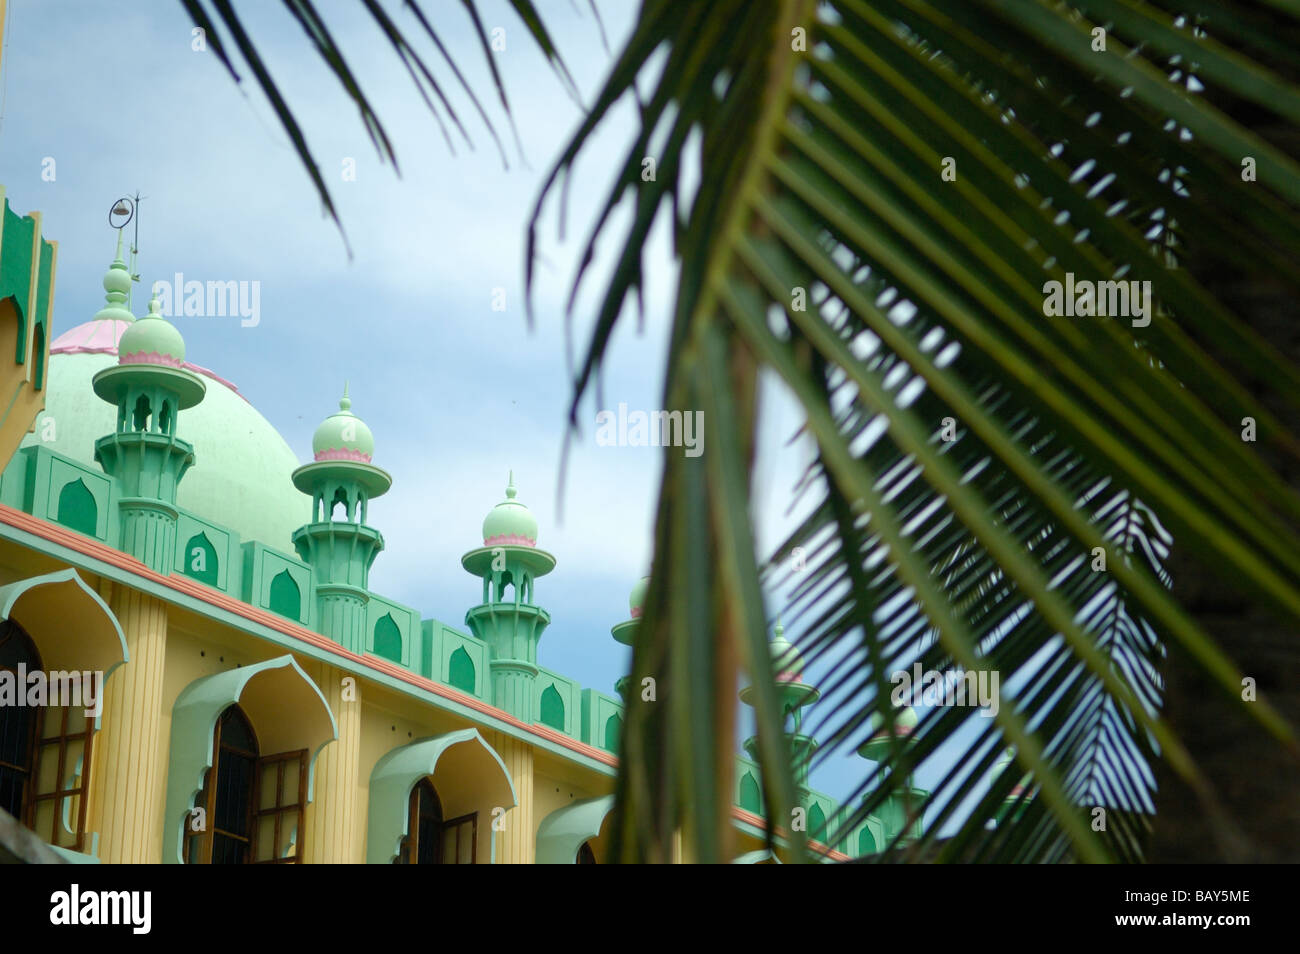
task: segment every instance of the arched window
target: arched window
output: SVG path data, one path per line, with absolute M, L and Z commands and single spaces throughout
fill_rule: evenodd
M 338 487 L 330 504 L 329 513 L 329 520 L 333 521 L 336 519 L 335 515 L 339 507 L 342 507 L 342 516 L 341 521 L 347 521 L 349 518 L 349 507 L 348 498 L 345 488 Z
M 147 431 L 149 428 L 151 413 L 150 403 L 148 398 L 145 394 L 140 394 L 137 399 L 134 410 L 133 419 L 133 426 L 136 431 Z
M 162 433 L 170 435 L 172 430 L 173 418 L 169 401 L 164 399 L 159 416 L 159 428 Z
M 93 723 L 85 715 L 85 698 L 64 699 L 61 693 L 74 690 L 71 684 L 62 680 L 57 684 L 47 684 L 47 695 L 37 704 L 26 694 L 22 704 L 0 706 L 0 807 L 52 844 L 78 851 L 84 847 L 87 778 L 84 770 L 89 764 Z M 0 669 L 16 675 L 20 663 L 28 674 L 44 671 L 38 651 L 25 630 L 13 620 L 0 621 Z M 15 685 L 18 692 L 27 694 L 31 683 Z
M 441 802 L 430 779 L 426 776 L 415 785 L 411 792 L 408 808 L 409 816 L 408 832 L 396 862 L 406 864 L 474 864 L 476 859 L 477 825 L 477 812 L 444 821 Z
M 254 729 L 238 703 L 224 709 L 214 730 L 213 765 L 195 802 L 196 810 L 202 808 L 201 824 L 196 824 L 196 814 L 187 819 L 185 857 L 189 863 L 236 864 L 259 863 L 294 863 L 299 862 L 307 779 L 307 750 L 262 756 Z
M 33 776 L 36 731 L 40 707 L 21 705 L 0 706 L 0 808 L 18 819 L 23 819 L 30 802 L 30 786 Z M 34 645 L 22 628 L 7 620 L 0 636 L 0 670 L 7 671 L 14 680 L 20 663 L 28 670 L 41 670 L 41 663 Z M 25 687 L 15 683 L 16 691 L 25 692 Z
M 95 536 L 97 532 L 97 506 L 94 496 L 82 479 L 78 478 L 65 484 L 60 492 L 56 520 L 64 526 L 90 536 Z
M 575 863 L 580 864 L 597 864 L 594 852 L 589 842 L 583 842 L 577 852 Z
M 273 578 L 270 588 L 269 610 L 296 621 L 301 621 L 301 591 L 287 568 Z
M 761 814 L 762 805 L 759 785 L 751 773 L 747 772 L 741 778 L 739 788 L 739 801 L 740 807 L 755 814 Z
M 450 685 L 467 693 L 474 694 L 476 686 L 476 671 L 473 661 L 464 648 L 460 647 L 453 652 L 449 660 L 448 673 L 448 680 Z
M 184 559 L 184 572 L 193 578 L 212 586 L 218 586 L 219 562 L 215 548 L 202 530 L 185 544 Z
M 549 685 L 542 693 L 540 701 L 540 723 L 561 731 L 565 731 L 565 708 L 563 700 L 554 685 Z
M 402 639 L 400 630 L 390 614 L 386 614 L 376 622 L 374 630 L 374 650 L 375 654 L 395 662 L 400 663 L 402 659 Z

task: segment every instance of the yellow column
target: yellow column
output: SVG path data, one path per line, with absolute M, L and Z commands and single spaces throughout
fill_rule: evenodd
M 106 863 L 157 863 L 161 861 L 163 800 L 165 793 L 165 756 L 160 750 L 163 685 L 167 630 L 167 608 L 164 603 L 142 592 L 116 585 L 108 601 L 124 633 L 130 661 L 116 670 L 106 684 L 100 729 L 93 743 L 91 785 L 88 808 L 89 831 L 99 833 L 99 858 Z
M 503 734 L 495 734 L 493 744 L 505 764 L 515 788 L 517 805 L 503 816 L 504 830 L 496 834 L 496 861 L 503 864 L 535 864 L 536 822 L 534 812 L 534 755 L 532 747 L 526 743 Z
M 324 747 L 317 758 L 314 777 L 314 798 L 307 808 L 303 862 L 326 864 L 364 863 L 363 842 L 363 820 L 360 815 L 361 686 L 355 677 L 328 664 L 318 663 L 308 670 L 315 679 L 336 719 L 338 738 Z

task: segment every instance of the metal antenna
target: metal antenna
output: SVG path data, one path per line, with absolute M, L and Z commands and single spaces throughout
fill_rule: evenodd
M 140 275 L 135 271 L 138 252 L 139 214 L 140 202 L 143 197 L 137 192 L 133 201 L 134 212 L 133 216 L 134 226 L 134 234 L 131 248 L 130 261 L 128 269 L 132 283 L 132 288 L 128 295 L 128 308 L 134 314 L 132 305 L 134 284 L 140 282 Z

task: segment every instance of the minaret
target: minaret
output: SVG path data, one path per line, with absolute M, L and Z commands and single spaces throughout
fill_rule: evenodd
M 784 628 L 779 620 L 774 631 L 774 637 L 769 645 L 781 709 L 782 726 L 791 754 L 794 777 L 802 797 L 806 801 L 810 792 L 809 775 L 811 760 L 818 746 L 814 738 L 801 733 L 803 708 L 815 702 L 819 696 L 819 690 L 803 681 L 804 661 L 796 647 L 784 638 Z M 753 761 L 760 762 L 758 736 L 752 736 L 743 743 Z M 747 687 L 740 692 L 740 700 L 747 705 L 754 705 L 754 687 Z
M 537 646 L 551 616 L 534 602 L 534 582 L 555 567 L 555 557 L 537 547 L 538 523 L 527 507 L 515 499 L 517 493 L 511 472 L 505 499 L 490 511 L 483 523 L 483 546 L 470 551 L 462 557 L 462 566 L 483 581 L 482 603 L 467 611 L 466 623 L 476 637 L 488 644 L 493 704 L 529 724 L 533 722 L 533 689 L 537 672 Z
M 881 715 L 874 712 L 871 718 L 872 736 L 858 748 L 858 754 L 869 761 L 880 763 L 885 762 L 896 745 L 907 745 L 918 723 L 915 711 L 910 707 L 896 708 L 892 739 Z M 910 808 L 918 807 L 909 803 L 925 794 L 912 788 L 912 780 L 909 776 L 884 802 L 878 805 L 874 813 L 884 826 L 886 842 L 892 841 L 906 826 Z M 903 839 L 903 843 L 910 841 L 919 825 L 919 821 L 912 831 Z M 866 793 L 864 800 L 870 798 L 871 793 Z
M 368 571 L 384 545 L 382 533 L 367 524 L 369 500 L 386 493 L 392 484 L 389 474 L 371 463 L 374 450 L 373 435 L 364 422 L 353 414 L 346 384 L 338 411 L 319 424 L 312 441 L 314 461 L 297 468 L 291 477 L 296 488 L 312 497 L 311 521 L 295 531 L 292 538 L 297 553 L 313 568 L 320 632 L 355 653 L 365 652 L 368 593 Z M 334 517 L 341 506 L 341 516 Z
M 644 603 L 649 583 L 649 577 L 645 577 L 636 584 L 629 595 L 629 619 L 614 625 L 611 629 L 611 633 L 617 642 L 630 647 L 634 646 L 636 634 L 639 630 Z M 625 674 L 614 683 L 616 691 L 622 699 L 625 706 L 629 704 L 627 692 L 631 676 Z
M 120 480 L 120 549 L 162 574 L 170 573 L 175 561 L 177 513 L 175 506 L 178 484 L 195 459 L 192 445 L 176 436 L 179 412 L 201 403 L 206 391 L 201 378 L 185 369 L 185 344 L 179 331 L 160 315 L 157 296 L 151 298 L 149 315 L 131 324 L 118 341 L 119 364 L 99 371 L 92 380 L 93 391 L 102 399 L 118 408 L 115 432 L 95 441 L 95 458 L 107 473 Z M 131 280 L 121 260 L 121 232 L 117 257 L 104 281 L 109 303 L 97 316 L 125 320 L 131 315 L 124 305 Z

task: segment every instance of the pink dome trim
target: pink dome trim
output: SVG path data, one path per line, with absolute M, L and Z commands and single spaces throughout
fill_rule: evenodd
M 118 355 L 118 343 L 121 336 L 133 323 L 116 319 L 99 319 L 83 323 L 63 333 L 51 343 L 50 354 L 103 354 Z M 196 373 L 220 383 L 247 402 L 247 398 L 240 393 L 236 385 L 208 369 L 187 361 L 181 366 L 186 370 Z
M 184 361 L 173 356 L 156 352 L 138 352 L 133 354 L 121 355 L 118 362 L 123 365 L 132 364 L 151 364 L 182 368 L 186 365 Z
M 642 607 L 632 607 L 631 610 L 631 618 L 640 618 L 643 614 L 644 611 Z
M 527 538 L 521 535 L 515 534 L 500 534 L 490 538 L 485 538 L 484 542 L 484 546 L 502 545 L 510 545 L 536 547 L 536 542 L 535 538 Z
M 331 448 L 314 453 L 314 461 L 344 460 L 371 463 L 372 456 L 358 450 L 343 448 Z

